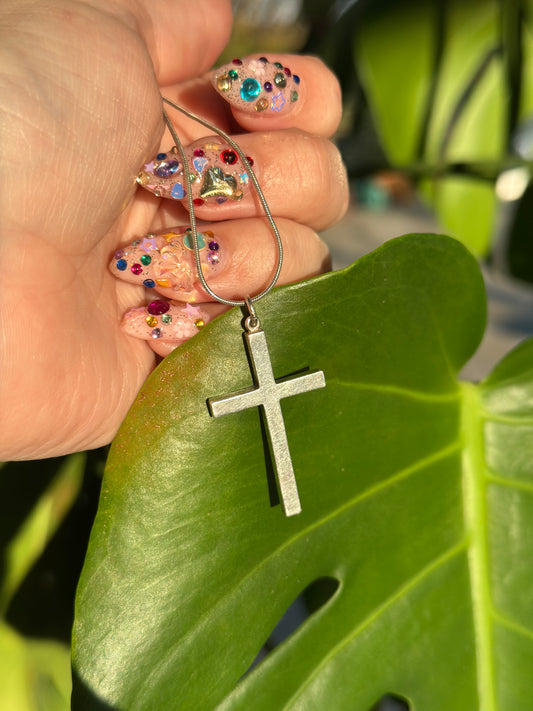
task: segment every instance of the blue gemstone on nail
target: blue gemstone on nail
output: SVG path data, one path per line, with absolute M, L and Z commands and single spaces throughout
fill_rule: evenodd
M 172 198 L 177 199 L 182 199 L 185 195 L 185 191 L 182 185 L 178 183 L 174 184 L 171 189 L 171 194 Z
M 122 271 L 126 270 L 127 266 L 127 261 L 124 259 L 119 259 L 116 264 L 117 269 L 121 271 Z
M 164 160 L 166 157 L 166 153 L 159 153 L 161 154 L 157 154 L 156 159 L 159 160 Z
M 243 82 L 241 86 L 240 93 L 242 99 L 249 102 L 253 101 L 261 92 L 261 86 L 259 82 L 255 79 L 251 78 L 246 78 Z
M 146 279 L 143 281 L 143 285 L 147 288 L 151 288 L 155 287 L 155 282 L 151 279 Z
M 299 84 L 300 82 L 300 77 L 297 75 L 293 74 L 293 79 L 296 84 Z
M 195 169 L 198 173 L 202 173 L 202 172 L 208 163 L 208 160 L 204 157 L 197 157 L 193 159 L 193 165 Z

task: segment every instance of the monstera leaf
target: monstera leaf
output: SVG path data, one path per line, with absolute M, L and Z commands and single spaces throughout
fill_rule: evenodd
M 354 49 L 355 63 L 367 96 L 381 141 L 391 165 L 422 179 L 421 186 L 443 224 L 477 255 L 484 255 L 490 250 L 498 208 L 494 184 L 499 174 L 512 164 L 531 159 L 531 140 L 527 131 L 527 149 L 518 154 L 513 139 L 531 120 L 533 113 L 533 43 L 531 33 L 531 3 L 525 0 L 445 0 L 407 0 L 401 4 L 385 1 L 370 3 L 364 19 L 356 29 Z
M 392 241 L 344 271 L 278 290 L 257 305 L 277 378 L 323 368 L 328 387 L 283 400 L 283 410 L 303 511 L 287 519 L 277 503 L 257 409 L 214 419 L 209 416 L 205 399 L 250 387 L 252 378 L 242 342 L 239 311 L 229 312 L 164 361 L 145 386 L 112 447 L 84 570 L 79 584 L 74 639 L 74 709 L 109 711 L 324 709 L 366 711 L 386 693 L 397 695 L 422 711 L 515 711 L 533 703 L 533 562 L 533 343 L 529 342 L 505 360 L 482 386 L 459 383 L 456 375 L 480 343 L 485 319 L 484 287 L 476 262 L 458 241 L 433 235 L 412 235 Z M 253 660 L 292 602 L 322 591 L 294 632 L 250 670 Z

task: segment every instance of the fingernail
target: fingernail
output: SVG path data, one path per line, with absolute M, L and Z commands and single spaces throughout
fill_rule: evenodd
M 236 151 L 216 137 L 209 137 L 198 140 L 185 149 L 191 180 L 193 203 L 197 208 L 206 204 L 221 205 L 228 202 L 241 200 L 249 190 L 250 177 L 247 170 Z M 169 152 L 158 154 L 153 160 L 146 164 L 137 177 L 137 183 L 159 197 L 181 200 L 186 200 L 186 184 L 182 162 L 177 154 L 177 150 L 174 146 Z M 246 156 L 249 163 L 253 165 L 253 158 Z
M 153 159 L 143 166 L 143 168 L 137 177 L 137 183 L 158 197 L 165 197 L 169 198 L 180 199 L 185 196 L 185 180 L 182 161 L 179 155 L 178 150 L 175 146 L 166 153 L 159 153 Z
M 177 302 L 158 299 L 153 301 L 147 307 L 133 308 L 124 315 L 121 326 L 124 331 L 134 337 L 144 340 L 157 340 L 179 342 L 189 339 L 201 330 L 210 319 L 209 315 L 203 310 L 190 304 L 184 305 Z
M 124 248 L 117 250 L 110 264 L 110 269 L 119 279 L 131 283 L 141 284 L 148 288 L 171 288 L 182 296 L 186 296 L 201 287 L 194 256 L 192 231 L 188 228 L 175 228 L 159 234 L 151 233 L 140 240 L 136 240 Z M 215 271 L 218 275 L 224 267 L 225 255 L 217 237 L 208 229 L 197 234 L 202 271 L 207 280 Z
M 212 75 L 212 83 L 217 92 L 238 109 L 252 113 L 267 114 L 275 114 L 286 113 L 292 109 L 299 98 L 300 78 L 292 73 L 290 69 L 279 62 L 270 60 L 265 57 L 257 59 L 235 59 L 230 63 L 215 70 Z

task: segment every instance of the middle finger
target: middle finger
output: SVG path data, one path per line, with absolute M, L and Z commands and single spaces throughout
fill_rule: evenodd
M 316 230 L 324 230 L 342 217 L 348 207 L 348 189 L 346 173 L 339 151 L 329 140 L 293 128 L 269 133 L 244 134 L 235 139 L 245 154 L 253 159 L 253 167 L 272 213 L 307 225 Z M 208 137 L 195 142 L 187 149 L 189 170 L 193 177 L 193 196 L 195 200 L 195 213 L 201 219 L 207 221 L 252 217 L 265 213 L 239 158 L 227 167 L 219 160 L 230 147 L 217 137 Z M 175 173 L 167 178 L 159 178 L 155 190 L 149 186 L 154 172 L 162 172 L 156 159 L 145 166 L 144 186 L 177 199 L 178 209 L 168 200 L 161 206 L 171 222 L 181 221 L 182 207 L 188 207 L 186 191 L 178 182 L 184 183 L 184 179 Z M 230 199 L 202 199 L 213 192 L 212 188 L 215 181 L 219 181 L 222 190 Z M 199 152 L 203 155 L 200 160 L 193 156 Z M 161 152 L 157 157 L 169 155 Z M 168 187 L 161 184 L 168 180 Z M 231 184 L 237 187 L 232 192 Z

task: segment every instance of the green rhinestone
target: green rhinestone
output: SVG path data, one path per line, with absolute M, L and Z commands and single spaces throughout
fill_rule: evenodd
M 150 256 L 146 254 L 141 256 L 140 261 L 144 266 L 148 266 L 151 262 L 152 260 Z
M 291 94 L 290 99 L 291 102 L 295 102 L 298 101 L 299 96 L 297 91 L 293 91 Z
M 285 87 L 287 83 L 285 74 L 278 72 L 274 77 L 274 81 L 275 85 L 279 88 L 283 88 Z
M 283 65 L 281 63 L 277 62 L 276 63 L 275 61 L 274 66 L 280 69 L 283 69 Z
M 237 71 L 232 69 L 228 72 L 228 76 L 233 80 L 239 79 L 238 78 L 238 73 Z
M 183 242 L 185 247 L 190 250 L 193 250 L 193 235 L 192 230 L 188 229 L 187 228 L 184 238 Z M 199 250 L 203 250 L 206 246 L 204 238 L 202 233 L 197 233 L 197 241 Z
M 172 322 L 172 317 L 170 314 L 166 313 L 161 316 L 161 321 L 166 324 L 171 324 Z

